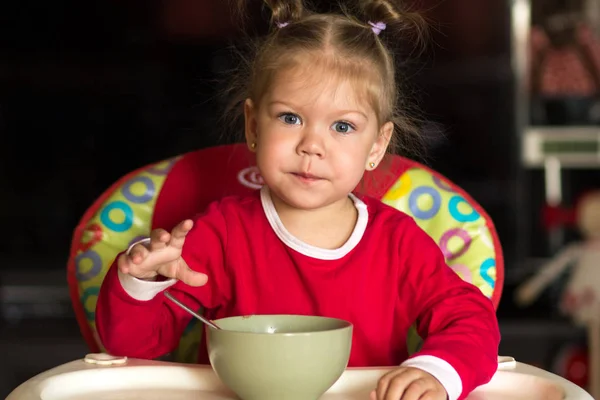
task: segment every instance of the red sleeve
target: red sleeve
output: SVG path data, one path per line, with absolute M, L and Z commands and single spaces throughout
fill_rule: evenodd
M 98 298 L 96 310 L 96 324 L 99 336 L 104 346 L 109 353 L 116 355 L 149 359 L 157 358 L 175 349 L 184 330 L 192 317 L 186 312 L 167 299 L 160 293 L 149 300 L 138 300 L 126 292 L 120 282 L 115 261 L 109 270 L 102 284 Z M 224 257 L 227 240 L 226 224 L 217 204 L 213 203 L 204 214 L 195 220 L 194 226 L 187 236 L 182 255 L 191 269 L 208 274 L 208 283 L 201 287 L 191 287 L 179 281 L 168 289 L 171 294 L 192 309 L 215 308 L 224 303 L 230 295 L 228 278 L 224 266 L 225 262 Z
M 492 302 L 475 286 L 461 279 L 446 263 L 441 251 L 435 242 L 411 220 L 409 229 L 403 233 L 401 249 L 405 253 L 404 260 L 407 267 L 405 272 L 401 274 L 401 290 L 403 301 L 410 302 L 403 309 L 412 311 L 410 321 L 417 321 L 417 331 L 424 340 L 421 350 L 410 357 L 429 355 L 445 360 L 454 368 L 461 378 L 463 391 L 459 399 L 462 399 L 477 387 L 488 382 L 497 370 L 497 359 L 500 336 L 496 314 Z

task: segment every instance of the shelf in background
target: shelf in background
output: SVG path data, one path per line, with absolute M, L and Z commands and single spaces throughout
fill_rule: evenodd
M 544 168 L 548 160 L 553 160 L 558 162 L 562 168 L 600 168 L 600 126 L 541 126 L 525 128 L 522 141 L 522 159 L 523 165 L 529 168 Z

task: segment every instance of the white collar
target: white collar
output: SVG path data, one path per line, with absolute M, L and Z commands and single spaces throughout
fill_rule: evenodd
M 351 235 L 348 239 L 341 247 L 334 249 L 326 249 L 310 245 L 300 240 L 291 234 L 284 226 L 275 208 L 267 186 L 266 185 L 261 188 L 260 194 L 262 206 L 268 221 L 270 225 L 278 237 L 285 245 L 302 254 L 313 258 L 325 260 L 334 260 L 342 258 L 355 248 L 362 238 L 367 226 L 368 218 L 368 210 L 366 204 L 352 193 L 349 194 L 358 212 L 358 216 L 356 224 Z

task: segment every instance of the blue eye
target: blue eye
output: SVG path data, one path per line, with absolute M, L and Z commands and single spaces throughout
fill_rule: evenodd
M 345 134 L 350 132 L 354 130 L 354 127 L 349 123 L 341 121 L 337 122 L 335 122 L 332 127 L 336 132 Z
M 300 117 L 294 114 L 290 113 L 284 113 L 278 116 L 279 119 L 286 124 L 293 125 L 300 124 L 301 120 Z

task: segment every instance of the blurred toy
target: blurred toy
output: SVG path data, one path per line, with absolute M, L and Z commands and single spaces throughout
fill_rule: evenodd
M 588 330 L 589 390 L 594 398 L 600 399 L 600 189 L 584 195 L 579 202 L 574 213 L 565 212 L 561 213 L 556 210 L 553 216 L 562 218 L 564 222 L 573 221 L 581 233 L 582 240 L 568 245 L 564 248 L 548 263 L 542 267 L 536 275 L 519 287 L 516 293 L 516 303 L 523 306 L 531 304 L 540 295 L 543 290 L 569 268 L 573 267 L 560 303 L 560 310 L 571 317 L 577 324 L 585 326 Z
M 552 371 L 581 387 L 586 387 L 589 383 L 589 358 L 586 346 L 582 346 L 574 343 L 568 343 L 561 347 L 554 358 L 552 364 Z

